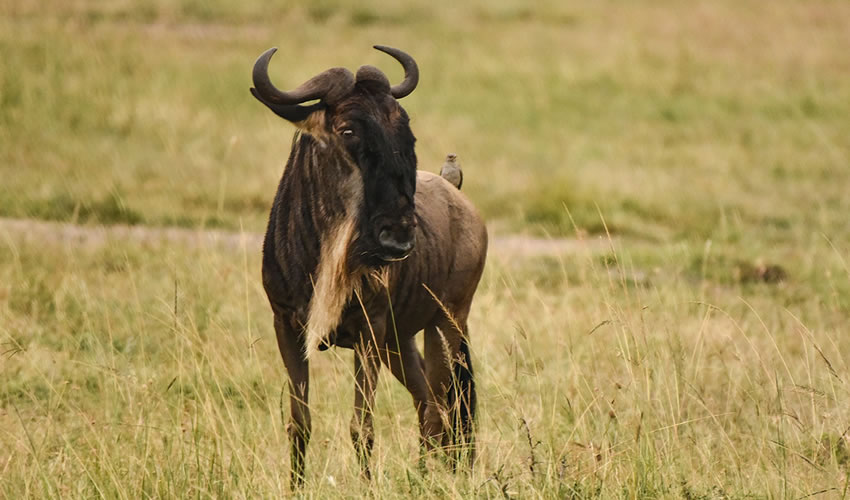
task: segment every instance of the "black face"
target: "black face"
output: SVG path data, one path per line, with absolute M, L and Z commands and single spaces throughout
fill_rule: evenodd
M 364 82 L 359 82 L 352 96 L 337 105 L 329 115 L 333 134 L 339 138 L 343 147 L 360 170 L 363 181 L 363 201 L 360 214 L 360 237 L 358 245 L 367 265 L 374 266 L 406 258 L 413 249 L 416 222 L 414 211 L 414 197 L 416 185 L 416 173 L 415 138 L 410 128 L 407 114 L 394 98 L 385 92 L 376 92 Z

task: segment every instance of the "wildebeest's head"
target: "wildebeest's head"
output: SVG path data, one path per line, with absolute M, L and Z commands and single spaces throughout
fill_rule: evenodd
M 383 72 L 372 66 L 362 66 L 355 75 L 345 68 L 332 68 L 316 76 L 290 92 L 281 91 L 272 84 L 268 75 L 268 63 L 276 49 L 270 49 L 260 56 L 254 66 L 252 94 L 274 112 L 316 138 L 335 155 L 342 155 L 359 169 L 363 184 L 363 198 L 359 211 L 359 246 L 369 266 L 405 258 L 413 248 L 415 231 L 414 200 L 416 177 L 415 137 L 410 129 L 408 115 L 397 101 L 411 93 L 418 83 L 418 68 L 412 57 L 397 49 L 381 46 L 374 47 L 390 55 L 402 63 L 406 78 L 399 84 L 392 87 Z

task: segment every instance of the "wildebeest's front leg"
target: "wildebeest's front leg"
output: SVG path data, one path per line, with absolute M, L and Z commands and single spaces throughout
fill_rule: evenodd
M 377 382 L 380 366 L 377 349 L 373 341 L 364 339 L 355 348 L 354 362 L 355 382 L 355 390 L 354 413 L 350 427 L 351 437 L 359 462 L 363 476 L 368 479 L 371 477 L 370 468 L 370 460 L 374 439 L 373 422 L 372 415 Z
M 417 348 L 414 337 L 396 339 L 392 332 L 387 337 L 386 347 L 382 350 L 381 359 L 390 369 L 395 378 L 404 385 L 411 395 L 418 416 L 420 436 L 420 446 L 425 447 L 425 414 L 428 398 L 428 388 L 424 372 L 424 361 Z
M 276 313 L 274 322 L 279 349 L 289 376 L 289 390 L 291 419 L 287 426 L 287 430 L 290 440 L 291 456 L 291 481 L 290 486 L 293 490 L 301 486 L 304 482 L 305 456 L 311 433 L 311 418 L 308 404 L 309 382 L 309 366 L 303 354 L 304 350 L 303 343 L 297 329 L 287 321 L 283 315 Z

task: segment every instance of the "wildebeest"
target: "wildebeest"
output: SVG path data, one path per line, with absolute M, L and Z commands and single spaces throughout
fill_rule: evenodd
M 372 413 L 378 371 L 383 362 L 411 394 L 419 419 L 421 444 L 426 450 L 455 447 L 470 451 L 475 404 L 475 393 L 468 342 L 467 317 L 485 262 L 487 242 L 486 226 L 469 200 L 444 178 L 418 170 L 414 138 L 407 113 L 397 101 L 415 90 L 420 72 L 413 58 L 399 49 L 374 46 L 402 63 L 406 77 L 393 87 L 383 72 L 372 66 L 362 66 L 355 75 L 343 67 L 326 70 L 288 93 L 275 88 L 267 74 L 274 47 L 260 56 L 254 65 L 252 94 L 273 112 L 297 126 L 289 157 L 273 203 L 263 247 L 262 279 L 273 313 L 278 345 L 289 376 L 291 420 L 287 427 L 291 446 L 291 483 L 294 488 L 303 484 L 305 453 L 311 434 L 308 363 L 315 352 L 334 345 L 354 349 L 355 397 L 351 434 L 364 476 L 368 477 L 373 436 Z M 414 343 L 414 335 L 424 330 L 424 359 Z

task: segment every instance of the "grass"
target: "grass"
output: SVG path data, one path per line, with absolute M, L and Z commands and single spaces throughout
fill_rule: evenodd
M 579 226 L 598 233 L 597 204 L 615 229 L 671 238 L 713 236 L 717 219 L 724 213 L 740 218 L 748 231 L 773 224 L 845 233 L 847 204 L 842 188 L 848 181 L 850 87 L 847 83 L 847 7 L 838 2 L 780 3 L 766 10 L 757 2 L 719 2 L 692 10 L 686 3 L 569 5 L 554 2 L 531 8 L 509 1 L 425 8 L 403 3 L 388 8 L 369 1 L 352 8 L 333 1 L 270 8 L 262 2 L 174 2 L 4 3 L 0 41 L 0 125 L 0 162 L 7 190 L 0 199 L 0 214 L 41 217 L 37 206 L 58 197 L 92 205 L 110 192 L 123 192 L 126 206 L 150 224 L 199 225 L 211 220 L 218 226 L 262 228 L 270 195 L 288 151 L 291 129 L 248 95 L 251 62 L 267 46 L 283 47 L 271 72 L 280 86 L 294 86 L 328 66 L 378 64 L 397 80 L 400 71 L 392 61 L 369 47 L 378 40 L 402 46 L 416 56 L 422 68 L 422 87 L 403 102 L 413 118 L 422 168 L 437 170 L 446 151 L 458 151 L 467 173 L 469 192 L 489 216 L 509 220 L 513 225 L 566 233 L 573 228 L 563 209 L 565 202 Z
M 315 433 L 309 456 L 309 495 L 464 496 L 686 497 L 690 498 L 797 497 L 827 488 L 833 497 L 842 491 L 850 462 L 847 446 L 847 353 L 842 337 L 849 305 L 828 289 L 846 289 L 850 276 L 836 273 L 831 286 L 816 290 L 802 275 L 777 286 L 703 276 L 686 248 L 680 247 L 646 257 L 638 247 L 629 252 L 615 243 L 612 253 L 584 249 L 569 257 L 519 261 L 496 252 L 492 257 L 474 308 L 473 349 L 480 389 L 479 462 L 471 477 L 453 476 L 438 466 L 424 476 L 416 469 L 416 419 L 409 397 L 387 373 L 382 374 L 377 411 L 376 477 L 371 486 L 360 482 L 347 431 L 353 386 L 349 351 L 331 351 L 314 362 L 312 400 Z M 280 496 L 286 494 L 287 445 L 280 408 L 284 373 L 270 331 L 270 317 L 257 276 L 257 249 L 216 247 L 196 249 L 152 241 L 144 247 L 113 239 L 69 249 L 58 242 L 37 244 L 9 238 L 2 250 L 2 296 L 3 382 L 0 393 L 1 495 L 11 498 L 31 496 Z M 836 269 L 846 262 L 823 244 L 818 265 Z M 659 269 L 642 269 L 637 262 L 661 257 Z
M 293 87 L 327 66 L 377 64 L 397 81 L 401 69 L 369 47 L 376 42 L 399 46 L 417 57 L 422 71 L 421 87 L 403 102 L 412 118 L 421 168 L 436 171 L 445 152 L 457 152 L 466 171 L 464 189 L 498 230 L 576 237 L 589 243 L 562 257 L 524 258 L 493 251 L 470 319 L 480 398 L 479 461 L 472 476 L 453 476 L 436 464 L 427 475 L 416 469 L 416 418 L 405 390 L 382 373 L 376 418 L 375 479 L 361 483 L 347 430 L 353 396 L 350 352 L 329 351 L 313 363 L 314 438 L 308 456 L 307 496 L 582 498 L 844 498 L 850 466 L 847 321 L 850 314 L 850 199 L 845 194 L 850 181 L 850 6 L 841 2 L 651 2 L 543 3 L 533 6 L 509 0 L 428 6 L 323 0 L 305 5 L 190 0 L 82 2 L 0 2 L 0 215 L 79 223 L 261 230 L 294 131 L 249 97 L 252 60 L 268 46 L 281 46 L 271 70 L 280 87 Z M 288 444 L 280 407 L 284 372 L 271 331 L 271 316 L 259 282 L 259 249 L 106 238 L 90 243 L 30 239 L 0 230 L 0 497 L 278 497 L 287 495 Z

